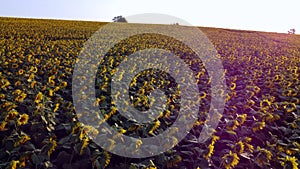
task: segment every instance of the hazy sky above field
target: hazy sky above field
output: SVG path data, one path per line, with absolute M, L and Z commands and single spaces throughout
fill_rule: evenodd
M 122 15 L 124 17 L 137 14 L 148 13 L 158 13 L 171 15 L 182 19 L 196 26 L 202 26 L 228 28 L 238 29 L 267 31 L 276 32 L 286 32 L 291 28 L 296 28 L 296 34 L 300 32 L 300 0 L 186 0 L 182 1 L 176 0 L 116 0 L 8 0 L 6 1 L 2 0 L 0 8 L 0 16 L 28 17 L 41 18 L 69 19 L 82 20 L 111 21 L 114 16 Z

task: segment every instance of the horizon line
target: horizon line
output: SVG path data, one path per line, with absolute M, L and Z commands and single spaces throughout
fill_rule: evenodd
M 106 23 L 113 23 L 113 21 L 104 21 L 93 19 L 89 19 L 77 18 L 79 19 L 71 18 L 60 18 L 44 17 L 40 17 L 22 16 L 2 16 L 1 14 L 0 18 L 7 18 L 24 19 L 29 19 L 44 20 L 48 20 L 65 21 L 70 21 L 85 22 L 89 22 Z M 192 25 L 192 27 L 201 27 L 205 28 L 222 29 L 229 30 L 246 31 L 258 32 L 267 33 L 273 33 L 284 34 L 288 34 L 288 29 L 287 32 L 280 32 L 261 30 L 246 29 L 236 28 L 230 28 L 222 27 L 208 26 Z M 131 23 L 134 24 L 158 24 L 156 23 Z M 179 26 L 191 26 L 189 25 L 181 25 L 179 22 Z M 171 23 L 169 24 L 164 24 L 167 25 L 171 25 L 175 23 Z M 294 35 L 300 35 L 300 34 L 295 33 Z

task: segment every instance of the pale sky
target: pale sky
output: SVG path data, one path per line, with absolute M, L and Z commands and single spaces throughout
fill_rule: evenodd
M 300 31 L 300 0 L 180 0 L 147 0 L 149 1 L 141 0 L 0 0 L 0 16 L 26 17 L 35 18 L 69 19 L 76 20 L 111 21 L 113 17 L 118 15 L 127 16 L 146 13 L 154 13 L 165 14 L 180 18 L 195 26 L 216 27 L 249 30 L 255 30 L 273 32 L 281 32 L 286 33 L 290 28 L 295 28 L 298 35 Z

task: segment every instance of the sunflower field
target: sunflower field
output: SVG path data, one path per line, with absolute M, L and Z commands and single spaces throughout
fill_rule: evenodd
M 180 87 L 169 74 L 153 69 L 142 71 L 133 78 L 129 90 L 131 104 L 140 111 L 149 109 L 149 94 L 158 87 L 168 96 L 166 109 L 158 117 L 148 124 L 135 123 L 122 117 L 114 105 L 110 91 L 110 83 L 118 65 L 134 52 L 149 48 L 164 48 L 179 56 L 193 70 L 200 92 L 199 96 L 200 106 L 197 119 L 188 135 L 180 142 L 175 139 L 170 141 L 175 145 L 172 149 L 158 155 L 146 158 L 132 158 L 119 156 L 101 148 L 86 134 L 99 135 L 102 131 L 83 124 L 78 120 L 78 116 L 85 116 L 85 112 L 75 112 L 72 95 L 72 77 L 74 68 L 84 44 L 96 31 L 107 23 L 95 22 L 6 18 L 2 17 L 0 23 L 0 168 L 67 169 L 95 168 L 146 169 L 260 169 L 273 168 L 298 169 L 300 161 L 300 36 L 296 35 L 200 27 L 199 28 L 212 42 L 222 61 L 226 83 L 226 91 L 218 91 L 225 94 L 226 102 L 224 111 L 216 129 L 206 142 L 197 142 L 202 129 L 206 124 L 211 96 L 210 84 L 211 80 L 202 62 L 193 58 L 194 53 L 179 42 L 171 38 L 152 34 L 137 35 L 117 43 L 106 55 L 97 69 L 95 88 L 97 98 L 94 104 L 100 107 L 104 120 L 98 123 L 107 122 L 121 134 L 138 138 L 152 137 L 162 132 L 172 125 L 180 112 Z M 117 148 L 114 140 L 106 140 L 110 150 Z M 134 146 L 138 148 L 144 143 L 138 140 Z M 77 88 L 79 92 L 86 89 Z

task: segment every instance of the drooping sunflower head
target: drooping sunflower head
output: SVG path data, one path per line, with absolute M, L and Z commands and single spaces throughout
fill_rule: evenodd
M 261 101 L 260 104 L 260 108 L 263 110 L 268 110 L 271 105 L 271 101 L 267 100 L 269 99 L 265 99 Z
M 236 86 L 236 83 L 234 82 L 233 81 L 230 85 L 230 90 L 235 90 Z
M 19 113 L 17 113 L 19 112 L 14 109 L 13 109 L 11 110 L 7 113 L 7 114 L 5 118 L 5 121 L 12 120 L 17 116 L 18 116 Z
M 107 151 L 103 151 L 103 153 L 105 157 L 105 167 L 107 167 L 108 166 L 110 162 L 111 156 Z
M 245 121 L 247 117 L 247 114 L 241 114 L 243 115 L 239 115 L 236 117 L 236 121 L 238 125 L 242 125 Z
M 19 95 L 23 92 L 19 89 L 17 89 L 13 92 L 11 93 L 14 95 Z
M 4 131 L 7 124 L 7 122 L 6 121 L 2 121 L 0 124 L 0 131 Z
M 252 129 L 255 133 L 256 131 L 261 130 L 266 126 L 265 122 L 255 122 L 254 124 L 253 122 Z
M 240 141 L 236 143 L 234 147 L 234 152 L 238 153 L 239 154 L 243 153 L 244 151 L 245 146 L 243 142 L 241 141 Z
M 23 144 L 29 140 L 31 140 L 31 139 L 28 135 L 24 134 L 20 137 L 20 139 L 14 143 L 14 147 L 16 147 L 22 144 Z
M 55 137 L 51 137 L 49 140 L 49 142 L 51 145 L 51 146 L 47 153 L 48 155 L 49 157 L 55 149 L 57 145 L 57 143 L 55 139 Z
M 23 92 L 15 98 L 15 101 L 22 103 L 27 96 L 27 94 Z
M 226 124 L 226 128 L 229 130 L 235 130 L 238 126 L 238 122 L 235 120 L 228 120 Z
M 269 163 L 269 162 L 272 158 L 273 155 L 271 151 L 267 150 L 268 149 L 257 147 L 259 148 L 257 148 L 259 152 L 255 160 L 257 160 L 255 161 L 262 165 L 264 165 L 268 163 Z
M 36 95 L 35 102 L 36 103 L 40 103 L 42 101 L 43 97 L 43 96 L 42 92 L 40 92 Z
M 260 92 L 261 89 L 259 88 L 261 87 L 255 86 L 254 87 L 254 91 L 256 94 Z
M 21 163 L 20 162 L 19 160 L 12 160 L 11 165 L 10 163 L 11 167 L 10 165 L 11 169 L 16 169 L 17 168 L 17 164 Z
M 36 75 L 32 73 L 29 77 L 27 81 L 30 82 L 32 82 L 35 76 Z
M 214 143 L 212 142 L 208 147 L 208 153 L 204 155 L 204 158 L 207 159 L 211 157 L 214 151 Z
M 281 165 L 285 168 L 298 169 L 298 164 L 297 160 L 298 162 L 297 158 L 288 156 L 287 155 L 281 163 Z
M 37 73 L 38 70 L 37 67 L 33 66 L 30 67 L 30 72 Z
M 283 106 L 283 108 L 287 111 L 285 112 L 289 113 L 293 112 L 296 108 L 296 104 L 294 103 L 288 103 Z
M 232 153 L 232 151 L 230 151 L 229 154 L 225 154 L 222 158 L 222 162 L 223 166 L 227 169 L 231 169 L 235 167 L 239 162 L 239 158 L 237 154 L 236 153 Z
M 63 81 L 62 83 L 61 81 L 60 87 L 65 88 L 67 86 L 67 82 Z

